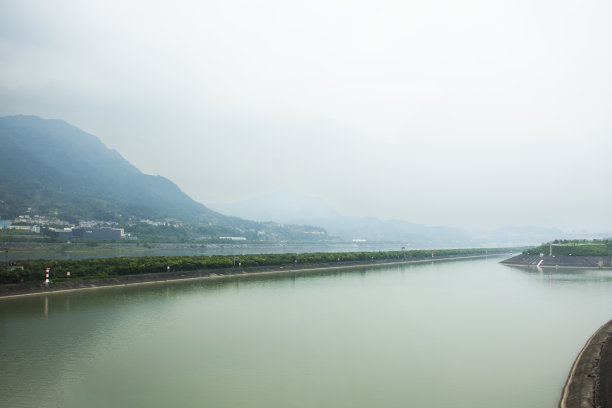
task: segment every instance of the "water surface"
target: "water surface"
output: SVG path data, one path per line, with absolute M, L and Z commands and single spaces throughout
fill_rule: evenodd
M 147 407 L 450 407 L 555 407 L 571 363 L 588 338 L 599 326 L 612 317 L 612 270 L 564 270 L 540 271 L 498 265 L 499 257 L 487 259 L 404 265 L 389 267 L 251 277 L 234 280 L 208 280 L 166 283 L 0 300 L 0 407 L 105 407 L 114 406 Z

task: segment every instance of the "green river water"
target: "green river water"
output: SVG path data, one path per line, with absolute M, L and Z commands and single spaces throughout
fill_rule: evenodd
M 471 407 L 502 408 L 555 407 L 573 360 L 593 331 L 612 317 L 612 270 L 543 270 L 515 268 L 499 265 L 500 257 L 310 273 L 293 273 L 225 279 L 188 281 L 0 299 L 0 407 Z

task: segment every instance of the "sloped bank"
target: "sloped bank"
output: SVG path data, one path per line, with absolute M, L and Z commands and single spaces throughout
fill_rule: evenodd
M 537 255 L 521 254 L 499 262 L 502 264 L 513 266 L 538 266 L 543 268 L 548 267 L 590 268 L 612 268 L 612 256 L 551 256 L 547 255 L 543 256 Z
M 560 399 L 559 408 L 612 408 L 612 319 L 598 329 L 587 342 L 577 357 L 571 369 Z

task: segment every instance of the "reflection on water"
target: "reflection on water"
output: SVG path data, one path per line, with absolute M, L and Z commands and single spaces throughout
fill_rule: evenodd
M 560 267 L 554 268 L 546 268 L 522 266 L 514 266 L 504 265 L 518 272 L 540 277 L 545 282 L 562 284 L 579 282 L 587 284 L 599 284 L 604 283 L 608 284 L 612 283 L 612 270 L 608 269 L 593 269 L 571 268 Z
M 0 406 L 65 407 L 99 406 L 172 407 L 372 407 L 554 407 L 573 359 L 591 333 L 611 316 L 612 270 L 535 270 L 498 265 L 499 257 L 478 260 L 402 265 L 390 267 L 242 276 L 237 279 L 212 279 L 172 282 L 0 300 Z

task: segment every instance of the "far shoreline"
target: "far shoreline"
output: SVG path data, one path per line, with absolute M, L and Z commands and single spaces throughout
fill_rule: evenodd
M 251 277 L 271 275 L 283 275 L 289 273 L 342 270 L 370 267 L 382 267 L 398 265 L 483 258 L 501 256 L 502 253 L 485 254 L 458 256 L 444 256 L 429 258 L 398 261 L 362 262 L 352 262 L 348 265 L 310 265 L 303 267 L 267 267 L 260 269 L 255 267 L 243 268 L 239 272 L 216 274 L 228 270 L 202 270 L 140 275 L 130 275 L 109 279 L 102 279 L 82 280 L 70 282 L 63 282 L 57 286 L 51 286 L 46 288 L 42 285 L 31 284 L 19 284 L 17 289 L 12 292 L 3 291 L 6 287 L 0 287 L 0 299 L 11 299 L 23 297 L 61 293 L 77 292 L 95 289 L 113 288 L 175 282 L 182 281 L 227 279 L 231 280 L 247 276 Z

